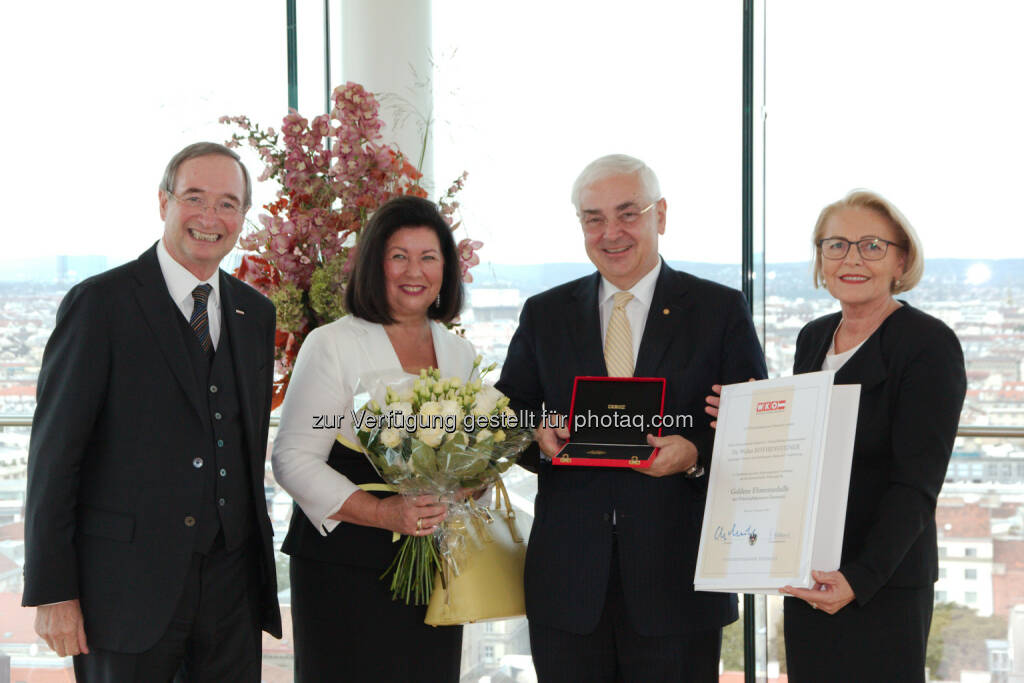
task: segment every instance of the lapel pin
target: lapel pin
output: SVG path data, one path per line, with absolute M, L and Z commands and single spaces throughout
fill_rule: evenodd
M 670 313 L 670 309 L 666 308 L 664 309 L 663 310 L 663 315 L 669 315 Z
M 239 309 L 235 309 L 235 313 L 241 315 L 245 316 L 245 312 Z

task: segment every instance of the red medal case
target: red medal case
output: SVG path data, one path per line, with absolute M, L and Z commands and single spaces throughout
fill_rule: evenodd
M 666 382 L 664 378 L 635 377 L 575 377 L 568 426 L 570 434 L 568 441 L 551 462 L 556 466 L 612 467 L 645 469 L 650 467 L 658 450 L 647 443 L 646 436 L 649 432 L 661 436 L 661 428 L 654 431 L 650 427 L 654 415 L 663 416 Z

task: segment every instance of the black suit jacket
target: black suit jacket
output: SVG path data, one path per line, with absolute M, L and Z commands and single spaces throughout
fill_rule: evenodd
M 527 552 L 526 581 L 527 616 L 535 622 L 575 633 L 587 633 L 596 628 L 604 602 L 612 547 L 612 511 L 615 515 L 624 598 L 637 631 L 654 637 L 719 627 L 737 619 L 735 595 L 695 593 L 692 586 L 708 478 L 687 479 L 680 474 L 661 478 L 615 469 L 554 467 L 545 462 L 535 463 L 539 474 L 534 523 Z M 692 415 L 692 428 L 674 430 L 697 445 L 700 463 L 709 467 L 713 434 L 704 411 L 704 400 L 713 383 L 732 383 L 766 376 L 764 358 L 745 302 L 740 292 L 661 266 L 639 351 L 634 375 L 667 378 L 665 415 Z M 598 304 L 600 275 L 596 273 L 529 298 L 525 305 L 497 387 L 511 398 L 513 409 L 548 410 L 568 415 L 574 376 L 606 376 Z
M 199 514 L 204 475 L 192 465 L 194 455 L 209 449 L 212 437 L 202 416 L 207 411 L 189 361 L 178 310 L 161 275 L 154 245 L 137 260 L 84 281 L 69 291 L 57 312 L 56 325 L 44 352 L 29 452 L 25 534 L 26 552 L 23 605 L 36 605 L 80 598 L 89 645 L 121 652 L 141 652 L 152 646 L 166 629 L 181 592 L 192 554 L 197 527 L 184 521 Z M 262 545 L 262 627 L 278 637 L 281 631 L 270 521 L 267 515 L 263 482 L 271 393 L 275 315 L 272 304 L 253 288 L 220 271 L 222 322 L 228 329 L 250 466 L 251 489 Z
M 934 508 L 948 468 L 966 388 L 963 354 L 957 336 L 941 321 L 905 304 L 892 313 L 836 373 L 835 384 L 861 384 L 861 391 L 840 570 L 853 588 L 858 604 L 867 604 L 881 587 L 921 587 L 936 581 L 938 565 Z M 798 336 L 793 373 L 819 371 L 842 315 L 836 312 L 807 324 Z

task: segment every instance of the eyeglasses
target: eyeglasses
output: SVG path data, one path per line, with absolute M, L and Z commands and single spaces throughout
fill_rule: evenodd
M 220 198 L 211 204 L 203 194 L 190 194 L 184 197 L 180 197 L 170 192 L 166 193 L 184 206 L 204 213 L 208 208 L 212 208 L 215 214 L 222 218 L 233 218 L 244 214 L 239 202 L 229 198 Z
M 661 198 L 654 201 L 643 209 L 628 208 L 618 213 L 615 218 L 619 225 L 628 226 L 637 222 L 643 215 L 651 210 Z M 586 231 L 591 232 L 598 232 L 606 229 L 609 222 L 608 218 L 602 214 L 594 213 L 589 213 L 580 217 L 581 224 Z
M 898 243 L 875 237 L 866 238 L 856 241 L 852 241 L 839 237 L 832 237 L 819 240 L 818 245 L 824 258 L 832 260 L 838 260 L 846 257 L 852 244 L 856 244 L 859 253 L 862 258 L 869 261 L 876 261 L 884 258 L 890 245 L 900 248 L 905 248 Z

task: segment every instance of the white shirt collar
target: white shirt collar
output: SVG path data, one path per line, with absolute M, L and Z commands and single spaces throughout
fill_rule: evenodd
M 219 308 L 219 269 L 207 280 L 201 281 L 170 255 L 161 236 L 157 244 L 157 256 L 160 268 L 172 299 L 180 305 L 185 301 L 191 311 L 192 301 L 192 292 L 199 284 L 208 283 L 213 288 L 208 301 Z
M 620 291 L 629 291 L 644 308 L 649 308 L 653 298 L 653 294 L 662 265 L 662 261 L 659 256 L 658 264 L 628 290 L 620 290 L 602 275 L 599 293 L 599 305 L 603 304 Z

